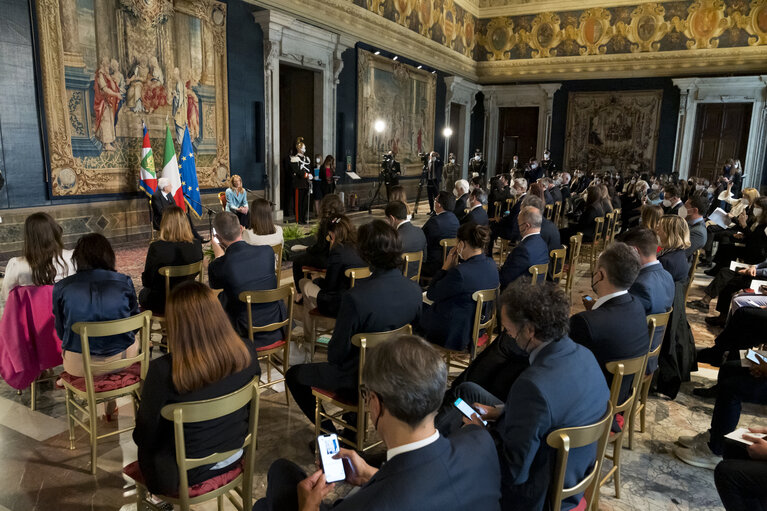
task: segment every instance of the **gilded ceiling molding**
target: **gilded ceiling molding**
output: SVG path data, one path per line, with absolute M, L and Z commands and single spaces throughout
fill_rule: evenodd
M 757 45 L 767 44 L 767 0 L 753 0 L 750 4 L 750 13 L 746 16 L 736 11 L 732 16 L 734 25 L 745 30 L 751 37 L 748 38 L 748 44 L 752 46 Z
M 698 49 L 717 48 L 719 44 L 719 37 L 729 25 L 729 20 L 724 16 L 725 4 L 722 0 L 700 0 L 693 3 L 688 9 L 688 17 L 684 20 L 674 16 L 672 22 L 676 30 L 682 33 L 690 39 L 687 43 L 688 49 Z
M 580 16 L 579 20 L 580 24 L 577 28 L 569 24 L 565 30 L 565 34 L 568 39 L 574 40 L 583 47 L 579 49 L 580 55 L 596 55 L 606 53 L 606 45 L 611 39 L 615 29 L 610 24 L 611 16 L 610 12 L 602 8 L 594 8 L 586 11 Z
M 528 33 L 522 30 L 519 35 L 520 39 L 525 42 L 533 49 L 531 54 L 533 58 L 546 58 L 558 55 L 555 48 L 563 41 L 563 31 L 560 26 L 560 17 L 553 13 L 547 12 L 540 14 L 533 19 L 531 31 Z
M 631 21 L 629 26 L 622 22 L 616 23 L 616 32 L 625 37 L 632 43 L 630 48 L 632 52 L 645 52 L 658 51 L 660 48 L 660 42 L 668 33 L 671 28 L 671 24 L 665 21 L 665 10 L 662 5 L 655 3 L 647 3 L 638 7 L 631 13 Z
M 485 34 L 479 34 L 476 41 L 489 52 L 491 60 L 502 60 L 509 58 L 509 52 L 517 43 L 518 35 L 513 32 L 513 21 L 509 18 L 494 18 L 487 26 Z

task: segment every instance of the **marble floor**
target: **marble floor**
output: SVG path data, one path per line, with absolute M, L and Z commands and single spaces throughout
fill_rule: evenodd
M 135 510 L 135 486 L 121 472 L 122 467 L 136 459 L 136 449 L 128 433 L 100 442 L 96 476 L 90 474 L 90 457 L 87 437 L 81 429 L 77 431 L 76 450 L 69 450 L 63 391 L 43 386 L 38 394 L 37 411 L 29 410 L 30 393 L 27 389 L 19 395 L 4 382 L 0 383 L 0 511 L 53 510 Z M 672 452 L 676 436 L 704 431 L 708 426 L 714 402 L 692 396 L 693 387 L 710 385 L 716 379 L 716 370 L 703 365 L 684 386 L 674 402 L 661 397 L 651 397 L 648 404 L 648 430 L 635 436 L 635 449 L 624 451 L 622 473 L 623 481 L 621 499 L 615 499 L 612 486 L 603 487 L 600 510 L 714 510 L 722 508 L 713 483 L 713 472 L 689 466 L 675 459 Z M 263 394 L 260 411 L 254 495 L 258 498 L 265 493 L 266 473 L 271 462 L 281 457 L 296 461 L 308 470 L 314 466 L 314 458 L 307 446 L 313 437 L 313 427 L 302 415 L 294 403 L 286 406 L 283 385 L 279 385 Z M 131 275 L 138 285 L 145 248 L 118 248 L 118 269 Z M 706 326 L 700 313 L 687 310 L 698 346 L 710 345 L 717 331 Z M 131 424 L 132 408 L 128 400 L 120 401 L 119 417 L 116 423 L 99 420 L 99 428 L 104 431 Z M 579 296 L 589 290 L 588 266 L 579 264 L 573 311 L 581 310 Z M 741 425 L 763 424 L 764 407 L 745 405 Z M 699 272 L 691 293 L 692 297 L 698 297 L 708 278 Z M 350 488 L 342 484 L 336 487 L 335 496 L 345 495 Z M 371 218 L 366 214 L 355 215 L 355 222 L 361 223 Z M 213 502 L 195 507 L 200 510 L 215 509 Z M 289 282 L 290 271 L 283 271 L 283 282 Z M 227 502 L 226 509 L 235 509 Z

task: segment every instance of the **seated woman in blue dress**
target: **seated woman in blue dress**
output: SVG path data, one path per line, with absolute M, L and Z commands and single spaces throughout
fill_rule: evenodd
M 230 180 L 230 187 L 225 191 L 226 201 L 226 210 L 235 214 L 243 227 L 247 228 L 250 227 L 249 212 L 247 197 L 247 193 L 243 186 L 242 179 L 238 174 L 233 174 Z
M 434 275 L 426 295 L 432 304 L 424 308 L 420 324 L 425 337 L 432 343 L 454 350 L 464 350 L 470 342 L 476 304 L 472 298 L 473 293 L 480 290 L 493 289 L 499 286 L 499 274 L 495 262 L 483 253 L 490 238 L 490 232 L 488 227 L 470 222 L 461 226 L 457 233 L 457 244 L 450 252 L 441 269 Z

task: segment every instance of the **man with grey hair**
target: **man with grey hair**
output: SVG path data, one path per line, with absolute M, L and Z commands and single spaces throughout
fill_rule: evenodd
M 468 206 L 469 190 L 469 185 L 468 181 L 464 179 L 459 179 L 455 184 L 453 193 L 456 198 L 456 204 L 453 212 L 460 221 L 466 214 L 466 210 Z
M 172 192 L 171 184 L 169 179 L 162 177 L 157 180 L 157 187 L 151 198 L 152 222 L 154 230 L 159 230 L 163 212 L 165 208 L 176 204 Z
M 542 221 L 540 233 L 547 245 L 549 252 L 553 250 L 561 248 L 561 239 L 559 230 L 553 222 L 543 217 Z M 522 202 L 522 207 L 532 206 L 542 213 L 544 208 L 544 201 L 535 195 L 528 195 Z
M 520 234 L 522 238 L 518 245 L 510 252 L 500 271 L 500 283 L 502 291 L 509 284 L 519 278 L 532 278 L 528 270 L 533 265 L 545 264 L 549 262 L 549 254 L 547 245 L 540 234 L 542 219 L 541 211 L 529 205 L 521 209 L 517 219 Z M 546 276 L 545 272 L 538 277 L 541 283 Z
M 480 188 L 475 188 L 469 193 L 468 205 L 469 210 L 461 221 L 461 224 L 472 222 L 478 225 L 482 225 L 487 226 L 489 223 L 489 217 L 483 205 L 487 204 L 487 194 Z
M 369 466 L 354 450 L 342 449 L 335 457 L 344 460 L 347 483 L 361 487 L 359 491 L 329 506 L 322 503 L 323 498 L 333 489 L 334 484 L 327 484 L 323 471 L 319 470 L 308 476 L 294 463 L 280 458 L 269 469 L 266 496 L 255 504 L 252 511 L 317 511 L 321 509 L 346 510 L 398 510 L 441 511 L 452 509 L 500 510 L 501 482 L 499 459 L 490 433 L 476 426 L 469 426 L 447 438 L 440 436 L 433 423 L 446 388 L 447 368 L 440 353 L 426 341 L 416 336 L 402 336 L 387 341 L 367 352 L 362 377 L 363 396 L 371 421 L 387 448 L 387 462 L 379 469 Z

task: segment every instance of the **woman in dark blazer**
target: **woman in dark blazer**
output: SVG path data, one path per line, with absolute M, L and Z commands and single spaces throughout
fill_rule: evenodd
M 484 254 L 484 250 L 490 238 L 489 228 L 468 222 L 460 227 L 457 234 L 458 243 L 450 252 L 441 269 L 434 276 L 427 292 L 427 298 L 433 302 L 430 306 L 425 306 L 422 313 L 420 326 L 426 339 L 435 344 L 454 350 L 464 350 L 470 342 L 476 302 L 471 298 L 474 292 L 485 289 L 495 289 L 499 284 L 499 274 L 495 262 Z
M 721 243 L 714 257 L 715 267 L 705 273 L 715 276 L 721 268 L 729 267 L 730 262 L 739 259 L 748 264 L 758 264 L 767 258 L 767 234 L 765 230 L 767 226 L 767 197 L 758 197 L 753 204 L 752 216 L 745 222 L 741 216 L 737 221 L 744 221 L 740 226 L 740 231 L 732 235 L 733 243 Z
M 599 186 L 595 185 L 587 187 L 587 195 L 585 208 L 578 221 L 573 227 L 572 223 L 569 228 L 561 230 L 560 237 L 563 240 L 569 240 L 570 237 L 578 232 L 583 233 L 583 242 L 589 243 L 594 240 L 596 229 L 596 218 L 600 217 L 604 217 L 604 211 L 601 204 L 602 194 Z
M 138 462 L 149 492 L 170 495 L 177 494 L 179 482 L 176 460 L 173 423 L 163 418 L 160 413 L 164 405 L 215 398 L 231 393 L 242 388 L 261 372 L 253 343 L 243 341 L 235 332 L 225 312 L 212 290 L 202 283 L 192 281 L 179 284 L 171 294 L 167 306 L 167 330 L 170 353 L 151 361 L 143 387 L 133 437 L 138 449 Z M 247 433 L 248 423 L 248 406 L 222 418 L 186 425 L 184 429 L 186 453 L 188 458 L 201 458 L 216 452 L 224 452 L 240 448 Z M 188 471 L 188 483 L 192 486 L 233 469 L 243 453 L 239 450 L 235 455 L 215 465 L 204 465 Z
M 689 264 L 684 250 L 690 247 L 689 232 L 689 228 L 685 219 L 677 215 L 664 215 L 658 222 L 656 229 L 660 242 L 660 251 L 658 255 L 658 260 L 666 271 L 670 273 L 673 278 L 675 283 L 686 283 L 688 279 L 689 269 Z
M 328 234 L 331 246 L 328 259 L 328 265 L 325 277 L 316 279 L 312 282 L 320 288 L 317 295 L 317 306 L 321 314 L 332 317 L 336 317 L 340 306 L 341 295 L 350 288 L 350 280 L 345 274 L 346 270 L 352 268 L 367 267 L 368 265 L 360 257 L 355 246 L 356 238 L 356 231 L 352 223 L 344 214 L 331 220 L 328 227 Z
M 166 266 L 177 266 L 191 264 L 202 260 L 202 251 L 201 242 L 193 237 L 189 223 L 182 209 L 177 206 L 172 206 L 165 209 L 161 222 L 159 240 L 150 244 L 142 277 L 142 283 L 144 287 L 139 294 L 139 302 L 143 309 L 158 314 L 164 314 L 166 293 L 165 286 L 165 277 L 158 273 L 159 269 Z M 171 278 L 171 289 L 184 280 L 195 278 L 191 276 L 186 278 Z

